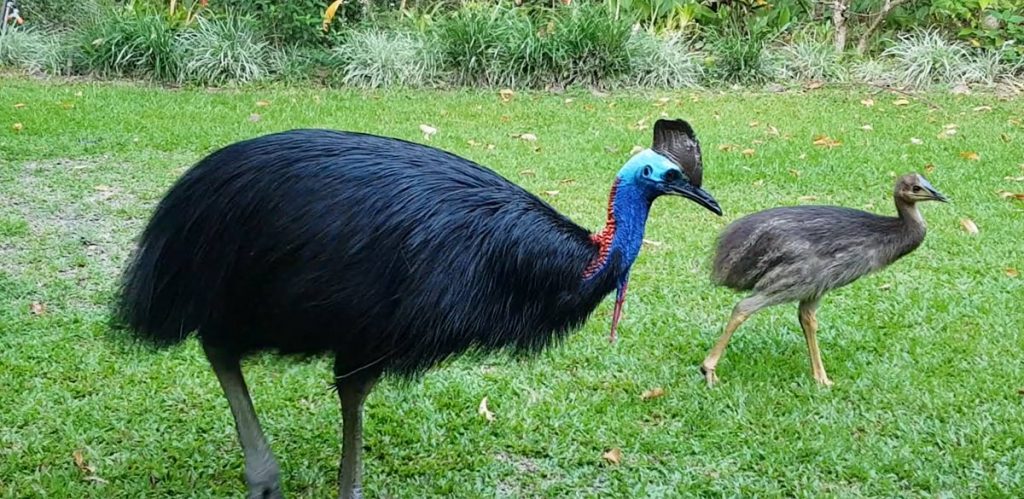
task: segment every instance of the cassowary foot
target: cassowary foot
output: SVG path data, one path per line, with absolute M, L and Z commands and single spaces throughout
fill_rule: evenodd
M 250 484 L 248 490 L 247 499 L 284 499 L 284 496 L 281 491 L 279 483 L 275 480 L 274 481 L 255 484 Z
M 714 368 L 709 368 L 703 365 L 699 367 L 701 373 L 704 377 L 706 381 L 708 388 L 713 388 L 715 384 L 719 382 L 719 380 L 715 372 Z
M 815 376 L 815 379 L 820 386 L 825 387 L 829 387 L 833 386 L 833 382 L 824 374 L 819 376 Z

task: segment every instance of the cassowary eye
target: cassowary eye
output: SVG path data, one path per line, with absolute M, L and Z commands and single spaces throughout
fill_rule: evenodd
M 652 173 L 652 168 L 650 165 L 646 165 L 648 166 L 645 166 L 641 174 L 645 177 L 650 177 Z
M 675 170 L 669 170 L 664 176 L 664 181 L 670 183 L 675 181 L 678 180 L 679 176 L 679 172 Z
M 916 193 L 920 192 L 922 190 L 920 186 L 915 185 L 915 186 L 912 187 L 912 191 Z

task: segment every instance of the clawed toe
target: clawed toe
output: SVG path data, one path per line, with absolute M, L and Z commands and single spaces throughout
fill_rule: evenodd
M 719 380 L 716 374 L 714 368 L 710 369 L 705 366 L 701 365 L 699 369 L 701 373 L 704 377 L 706 381 L 708 388 L 712 388 Z

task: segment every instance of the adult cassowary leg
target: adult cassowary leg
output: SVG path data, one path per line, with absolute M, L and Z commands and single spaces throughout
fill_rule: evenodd
M 224 351 L 207 345 L 203 345 L 207 357 L 227 398 L 236 425 L 236 429 L 245 459 L 245 476 L 248 487 L 248 498 L 253 499 L 283 498 L 280 488 L 279 477 L 279 466 L 262 431 L 242 374 L 239 356 Z
M 816 317 L 816 312 L 819 302 L 817 299 L 812 301 L 801 301 L 799 307 L 799 317 L 802 328 L 804 332 L 810 357 L 813 377 L 819 384 L 830 387 L 833 383 L 829 380 L 822 362 L 816 336 L 818 325 Z
M 754 295 L 740 301 L 734 308 L 723 334 L 709 352 L 702 364 L 700 369 L 706 380 L 708 387 L 712 387 L 718 380 L 715 370 L 718 362 L 723 354 L 733 334 L 742 323 L 759 310 L 769 305 L 769 301 L 760 295 Z
M 362 421 L 364 401 L 374 386 L 378 378 L 378 373 L 340 372 L 343 363 L 336 358 L 334 370 L 336 387 L 340 398 L 342 417 L 342 456 L 339 468 L 339 499 L 361 499 L 362 449 Z

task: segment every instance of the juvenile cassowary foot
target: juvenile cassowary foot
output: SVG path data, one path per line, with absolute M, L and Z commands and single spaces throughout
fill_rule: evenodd
M 828 377 L 822 362 L 816 336 L 818 325 L 816 317 L 816 310 L 818 306 L 818 300 L 812 301 L 801 301 L 799 308 L 799 317 L 802 328 L 804 332 L 809 354 L 813 377 L 821 386 L 830 387 L 834 384 Z
M 707 384 L 708 388 L 712 388 L 719 380 L 715 373 L 714 368 L 710 368 L 710 369 L 703 365 L 699 367 L 700 372 L 705 379 Z

